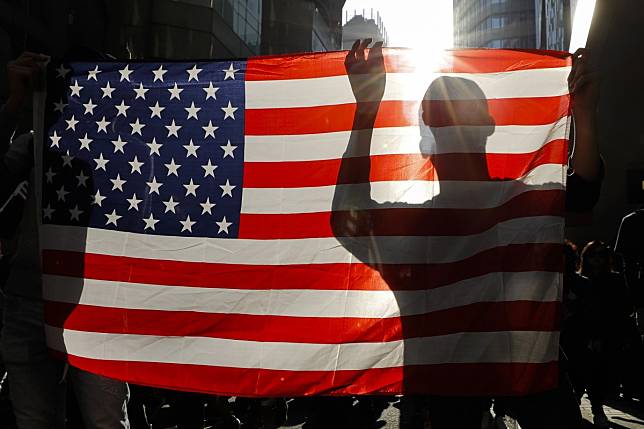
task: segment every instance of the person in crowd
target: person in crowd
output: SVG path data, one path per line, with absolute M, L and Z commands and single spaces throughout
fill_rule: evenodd
M 624 382 L 624 395 L 628 397 L 637 398 L 641 400 L 644 398 L 644 357 L 644 233 L 644 206 L 625 216 L 621 221 L 614 249 L 615 253 L 621 257 L 622 269 L 635 310 L 634 318 L 637 331 L 633 336 L 633 348 L 630 352 L 626 370 L 627 372 Z
M 644 336 L 644 224 L 644 208 L 640 208 L 625 216 L 622 220 L 619 228 L 614 250 L 618 254 L 622 257 L 624 273 L 626 277 L 627 284 L 637 311 L 638 328 Z
M 356 41 L 347 55 L 345 64 L 351 86 L 357 103 L 353 128 L 338 176 L 338 183 L 360 183 L 365 185 L 358 191 L 348 187 L 337 187 L 333 203 L 332 228 L 339 241 L 360 260 L 369 261 L 368 254 L 379 254 L 378 243 L 373 243 L 371 247 L 354 238 L 369 231 L 377 220 L 370 217 L 379 210 L 347 210 L 360 200 L 363 208 L 406 207 L 412 206 L 397 203 L 386 205 L 371 200 L 369 184 L 370 162 L 367 157 L 361 164 L 351 160 L 354 154 L 369 153 L 375 120 L 384 92 L 386 77 L 381 43 L 377 43 L 366 53 L 371 39 Z M 571 158 L 566 205 L 569 211 L 583 211 L 591 209 L 598 199 L 603 170 L 595 132 L 597 102 L 599 94 L 598 77 L 591 67 L 591 52 L 581 48 L 573 56 L 573 66 L 568 80 L 576 129 L 576 148 Z M 574 401 L 561 401 L 562 392 L 549 392 L 525 397 L 503 398 L 524 428 L 571 428 L 567 416 Z M 428 403 L 432 428 L 480 428 L 484 413 L 489 409 L 489 398 L 432 396 Z M 487 102 L 479 87 L 466 79 L 446 77 L 437 79 L 431 84 L 425 99 L 457 99 L 461 98 L 481 100 L 480 105 L 472 109 L 471 115 L 478 115 L 477 123 L 483 124 L 480 135 L 473 136 L 469 133 L 454 134 L 454 138 L 471 138 L 460 143 L 484 145 L 487 137 L 494 132 L 494 124 L 488 112 Z M 374 264 L 383 278 L 395 288 L 397 279 L 387 274 L 387 267 Z M 487 174 L 487 167 L 473 158 L 470 165 L 460 167 Z M 422 427 L 422 422 L 407 422 L 401 415 L 401 427 Z M 441 186 L 441 194 L 436 198 L 450 198 L 448 186 Z M 426 115 L 423 111 L 422 120 L 429 126 Z M 439 165 L 434 165 L 440 177 Z M 551 412 L 543 413 L 543 408 L 548 408 Z M 436 136 L 436 145 L 442 142 Z
M 624 279 L 620 274 L 611 271 L 611 250 L 604 242 L 596 240 L 588 243 L 581 253 L 580 275 L 589 280 L 589 288 L 582 296 L 581 302 L 582 324 L 585 331 L 583 338 L 585 342 L 584 370 L 585 386 L 590 400 L 594 423 L 599 427 L 609 427 L 609 421 L 603 409 L 607 396 L 615 388 L 617 369 L 621 351 L 626 343 L 630 326 L 632 307 Z
M 24 133 L 12 139 L 17 122 L 35 87 L 43 76 L 43 68 L 48 58 L 43 55 L 26 52 L 8 65 L 9 97 L 0 110 L 0 141 L 4 154 L 0 163 L 0 194 L 7 193 L 14 184 L 27 180 L 29 184 L 26 201 L 12 240 L 4 240 L 3 244 L 11 242 L 3 252 L 10 257 L 9 273 L 4 288 L 3 313 L 3 323 L 0 346 L 10 385 L 11 400 L 18 429 L 65 428 L 65 402 L 66 380 L 70 381 L 75 393 L 84 426 L 89 429 L 129 427 L 127 412 L 128 386 L 123 382 L 114 380 L 67 366 L 62 362 L 51 357 L 45 341 L 44 309 L 38 240 L 36 201 L 34 189 L 33 148 L 33 138 L 31 133 Z
M 581 398 L 584 391 L 583 372 L 585 353 L 585 330 L 582 307 L 583 300 L 590 289 L 590 281 L 579 274 L 580 259 L 579 250 L 573 242 L 565 239 L 564 246 L 565 261 L 563 281 L 561 331 L 560 343 L 562 360 L 565 364 L 564 372 L 569 377 L 577 397 Z

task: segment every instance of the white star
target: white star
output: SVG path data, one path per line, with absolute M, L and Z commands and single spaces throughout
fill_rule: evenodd
M 156 116 L 159 118 L 161 118 L 161 112 L 166 108 L 159 106 L 158 100 L 155 104 L 155 106 L 151 106 L 148 108 L 152 111 L 150 119 L 151 117 L 152 119 L 155 115 Z
M 233 118 L 231 119 L 235 120 L 234 113 L 238 108 L 232 106 L 230 101 L 229 100 L 227 107 L 223 107 L 221 108 L 224 112 L 225 113 L 224 120 L 228 118 Z
M 234 150 L 238 147 L 231 145 L 231 144 L 230 140 L 228 140 L 226 145 L 224 146 L 220 146 L 220 148 L 225 151 L 224 152 L 223 158 L 225 158 L 229 156 L 234 159 Z
M 180 100 L 180 93 L 184 90 L 179 88 L 178 88 L 177 84 L 175 81 L 174 87 L 167 90 L 171 93 L 170 99 L 171 101 L 174 97 L 175 98 L 178 100 Z
M 71 96 L 76 96 L 80 97 L 80 92 L 83 88 L 83 87 L 78 85 L 78 81 L 76 80 L 75 79 L 74 85 L 70 86 L 71 92 Z
M 106 226 L 110 224 L 111 223 L 115 225 L 113 226 L 117 226 L 117 222 L 122 216 L 116 214 L 115 208 L 111 214 L 105 214 L 106 218 L 107 216 Z
M 71 156 L 69 152 L 69 150 L 67 150 L 65 155 L 62 155 L 63 163 L 63 167 L 65 166 L 72 167 L 72 163 L 71 163 L 74 158 L 74 156 Z
M 192 226 L 197 222 L 195 221 L 191 221 L 189 214 L 184 221 L 179 221 L 182 225 L 183 226 L 181 232 L 186 231 L 192 232 Z
M 123 185 L 128 181 L 120 179 L 120 174 L 117 174 L 117 175 L 116 179 L 110 179 L 110 180 L 113 184 L 112 190 L 116 190 L 117 189 L 122 192 L 123 190 Z
M 145 89 L 143 86 L 142 82 L 141 81 L 139 88 L 134 88 L 136 95 L 135 99 L 141 98 L 145 100 L 145 93 L 150 89 Z
M 59 111 L 57 112 L 63 113 L 64 108 L 68 105 L 65 102 L 64 104 L 62 99 L 61 98 L 59 102 L 54 102 L 55 108 L 54 106 L 54 111 Z M 90 101 L 91 103 L 91 100 Z
M 119 70 L 120 75 L 121 73 L 120 81 L 127 80 L 129 83 L 129 76 L 133 71 L 134 70 L 129 70 L 129 65 L 125 65 L 127 66 L 123 69 Z
M 222 198 L 227 195 L 231 197 L 232 197 L 232 190 L 237 187 L 234 185 L 230 185 L 229 180 L 227 179 L 225 184 L 223 185 L 219 185 L 223 192 L 222 193 Z
M 203 210 L 202 211 L 202 215 L 206 214 L 207 213 L 210 215 L 212 215 L 211 209 L 217 204 L 209 202 L 209 196 L 206 201 L 204 203 L 200 203 L 201 206 Z
M 203 88 L 203 89 L 206 93 L 206 100 L 211 97 L 216 100 L 216 92 L 220 89 L 217 87 L 213 87 L 212 82 L 210 82 L 208 88 Z
M 193 140 L 191 139 L 190 138 L 189 145 L 183 145 L 183 147 L 187 150 L 187 154 L 186 157 L 193 155 L 196 157 L 197 157 L 197 150 L 198 150 L 200 146 L 196 145 L 193 144 Z
M 83 212 L 83 211 L 79 209 L 77 203 L 74 208 L 69 210 L 71 217 L 70 221 L 71 220 L 75 220 L 74 219 L 78 221 L 80 220 L 79 217 Z
M 59 67 L 59 68 L 56 69 L 57 75 L 57 77 L 65 78 L 65 77 L 71 70 L 64 67 L 64 64 L 61 63 Z
M 162 201 L 165 206 L 165 212 L 163 213 L 171 212 L 175 214 L 176 214 L 175 208 L 179 203 L 174 201 L 172 195 L 168 201 Z
M 63 136 L 58 136 L 55 130 L 52 136 L 50 136 L 51 142 L 52 140 L 51 147 L 60 147 L 59 144 L 60 140 L 62 137 Z
M 94 140 L 89 138 L 88 137 L 87 133 L 84 134 L 86 135 L 82 138 L 79 138 L 80 146 L 79 151 L 83 149 L 87 149 L 88 151 L 92 150 L 90 148 L 90 143 Z
M 146 183 L 150 189 L 149 194 L 155 193 L 159 196 L 159 188 L 164 184 L 156 181 L 156 177 L 153 177 L 152 181 L 150 182 L 146 182 Z
M 118 111 L 117 116 L 124 115 L 122 116 L 127 117 L 127 110 L 131 107 L 127 105 L 126 106 L 123 99 L 120 104 L 121 105 L 116 105 L 114 106 L 117 110 Z
M 141 124 L 138 118 L 137 118 L 135 122 L 128 125 L 130 125 L 132 129 L 131 133 L 132 135 L 137 134 L 142 135 L 141 131 L 145 125 L 146 124 Z
M 160 144 L 157 143 L 155 138 L 153 138 L 152 142 L 148 143 L 145 144 L 148 145 L 150 149 L 150 156 L 151 156 L 156 153 L 156 155 L 160 155 L 159 149 L 164 145 Z
M 75 176 L 77 178 L 79 187 L 81 186 L 85 187 L 87 186 L 86 183 L 89 178 L 89 176 L 85 176 L 83 171 L 81 171 L 79 175 Z
M 231 222 L 227 222 L 225 215 L 222 220 L 223 221 L 218 222 L 214 222 L 219 226 L 219 230 L 218 233 L 225 232 L 227 235 L 229 232 L 227 228 L 233 224 Z
M 143 222 L 144 221 L 146 225 L 145 224 L 144 230 L 146 230 L 149 228 L 153 230 L 154 232 L 155 228 L 155 224 L 159 222 L 159 220 L 153 218 L 153 216 L 151 212 L 149 218 L 143 218 Z
M 178 169 L 182 166 L 179 164 L 175 164 L 174 158 L 172 158 L 170 163 L 168 164 L 164 164 L 167 169 L 168 169 L 168 173 L 167 174 L 168 176 L 173 174 L 178 177 Z
M 215 136 L 215 131 L 220 127 L 214 126 L 212 125 L 212 121 L 209 121 L 208 125 L 202 127 L 204 130 L 204 139 L 209 136 L 211 136 L 214 140 Z
M 161 64 L 157 70 L 153 70 L 154 78 L 153 82 L 156 82 L 157 80 L 161 80 L 159 81 L 163 82 L 163 77 L 166 72 L 167 74 L 167 70 L 164 70 Z
M 144 163 L 139 161 L 138 160 L 137 156 L 135 155 L 133 160 L 128 162 L 131 166 L 131 173 L 132 175 L 135 171 L 140 174 L 141 174 L 141 172 L 140 167 L 145 164 Z
M 97 64 L 94 70 L 92 70 L 88 71 L 88 76 L 87 80 L 91 80 L 92 79 L 96 81 L 97 81 L 97 74 L 101 72 L 98 67 L 98 65 Z
M 122 153 L 124 153 L 124 147 L 127 142 L 122 140 L 121 139 L 120 135 L 118 135 L 117 140 L 113 140 L 111 141 L 114 145 L 114 153 L 118 152 L 119 151 Z
M 92 103 L 92 99 L 90 98 L 88 102 L 88 103 L 83 104 L 85 110 L 84 114 L 89 114 L 93 115 L 93 110 L 97 105 Z
M 52 215 L 55 210 L 56 209 L 52 209 L 50 204 L 49 204 L 43 209 L 44 215 L 42 216 L 46 219 L 51 219 L 52 217 Z
M 102 98 L 109 97 L 107 98 L 112 98 L 112 92 L 116 89 L 111 87 L 109 82 L 108 80 L 105 87 L 103 87 L 99 88 L 103 91 L 103 95 Z
M 106 165 L 109 161 L 108 159 L 104 159 L 102 153 L 100 153 L 99 156 L 99 158 L 93 159 L 96 163 L 97 165 L 95 169 L 95 170 L 102 169 L 105 171 L 106 171 Z
M 182 126 L 176 125 L 174 119 L 173 119 L 171 124 L 167 126 L 165 126 L 168 130 L 168 136 L 166 137 L 169 137 L 173 135 L 178 138 L 178 130 L 183 127 Z
M 141 199 L 137 199 L 136 193 L 133 193 L 132 197 L 130 199 L 126 199 L 130 205 L 129 206 L 128 211 L 132 209 L 136 210 L 137 211 L 139 210 L 138 207 L 142 200 Z
M 72 116 L 69 120 L 65 120 L 65 121 L 67 124 L 68 125 L 67 130 L 72 129 L 74 132 L 75 130 L 76 123 L 77 125 L 79 121 L 75 120 L 75 116 L 73 114 Z
M 51 166 L 45 174 L 47 183 L 53 183 L 53 177 L 57 174 L 52 171 Z
M 191 102 L 191 106 L 189 107 L 184 108 L 188 113 L 187 119 L 193 118 L 198 120 L 198 118 L 197 113 L 202 109 L 197 107 L 194 104 L 194 102 Z
M 94 204 L 100 207 L 102 207 L 102 201 L 107 198 L 105 197 L 100 194 L 100 190 L 97 190 L 95 195 L 92 196 L 92 200 L 91 204 Z
M 195 64 L 192 69 L 186 71 L 189 75 L 189 83 L 192 79 L 196 79 L 194 80 L 198 81 L 198 75 L 202 70 L 203 69 L 198 69 Z
M 103 131 L 107 133 L 107 125 L 111 124 L 110 123 L 108 120 L 107 122 L 105 116 L 103 116 L 102 120 L 96 122 L 98 128 L 97 132 Z
M 233 64 L 232 62 L 227 70 L 221 70 L 225 72 L 225 75 L 224 80 L 226 80 L 229 78 L 235 79 L 235 72 L 239 71 L 239 69 L 235 69 L 233 68 Z
M 206 165 L 202 165 L 202 167 L 205 171 L 204 174 L 204 178 L 210 175 L 214 178 L 215 178 L 214 170 L 219 166 L 215 165 L 212 164 L 210 159 L 208 159 L 208 163 Z
M 63 184 L 60 189 L 56 191 L 58 201 L 65 201 L 65 196 L 70 193 L 66 191 L 65 192 L 64 186 Z
M 197 188 L 201 185 L 195 184 L 194 184 L 192 179 L 191 178 L 189 184 L 185 184 L 183 185 L 186 189 L 186 195 L 184 196 L 192 195 L 196 197 L 196 192 Z

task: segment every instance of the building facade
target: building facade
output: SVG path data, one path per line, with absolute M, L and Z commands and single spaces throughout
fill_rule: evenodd
M 276 54 L 298 52 L 308 52 L 338 50 L 341 48 L 342 34 L 342 9 L 346 0 L 263 0 L 262 23 L 261 54 Z
M 454 0 L 454 47 L 526 48 L 532 48 L 566 50 L 569 44 L 572 26 L 572 19 L 575 0 Z
M 543 49 L 560 50 L 568 50 L 569 45 L 572 32 L 572 22 L 577 1 L 575 0 L 535 0 L 535 22 L 537 46 Z
M 382 41 L 384 46 L 388 46 L 388 35 L 383 21 L 378 12 L 371 9 L 369 15 L 364 11 L 354 11 L 351 16 L 347 10 L 345 13 L 345 22 L 342 28 L 342 49 L 346 50 L 350 49 L 355 40 L 371 38 L 373 42 Z

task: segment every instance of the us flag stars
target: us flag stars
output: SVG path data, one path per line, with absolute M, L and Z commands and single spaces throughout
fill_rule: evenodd
M 48 129 L 43 172 L 43 222 L 48 223 L 155 235 L 232 238 L 238 234 L 243 187 L 244 101 L 245 62 L 241 61 L 215 63 L 87 63 L 61 64 L 53 70 L 62 95 L 51 101 L 50 111 L 56 120 Z

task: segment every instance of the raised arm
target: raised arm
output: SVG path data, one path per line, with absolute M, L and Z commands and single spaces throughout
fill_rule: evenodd
M 371 192 L 369 180 L 370 172 L 370 153 L 372 136 L 377 114 L 384 92 L 386 77 L 381 42 L 376 43 L 367 54 L 366 50 L 372 39 L 356 40 L 344 62 L 356 103 L 356 107 L 352 129 L 347 147 L 342 159 L 333 200 L 333 212 L 331 218 L 331 225 L 335 235 L 345 246 L 360 259 L 363 259 L 363 253 L 369 251 L 355 240 L 351 240 L 352 237 L 368 235 L 370 228 L 369 212 L 365 210 L 376 204 L 371 200 Z M 346 184 L 353 184 L 353 186 L 343 186 Z
M 13 144 L 10 145 L 18 119 L 26 103 L 31 96 L 34 89 L 38 84 L 44 72 L 44 63 L 49 58 L 40 54 L 25 52 L 17 59 L 9 63 L 7 67 L 7 72 L 9 87 L 9 96 L 6 102 L 0 109 L 0 205 L 13 192 L 17 184 L 25 180 L 33 163 L 32 138 L 28 133 L 13 139 Z
M 569 87 L 572 98 L 572 105 L 576 134 L 575 148 L 571 161 L 576 174 L 585 180 L 595 182 L 601 180 L 601 161 L 596 130 L 597 118 L 597 107 L 599 96 L 599 72 L 591 68 L 592 60 L 590 50 L 582 48 L 577 50 L 573 55 L 573 66 L 568 79 Z

